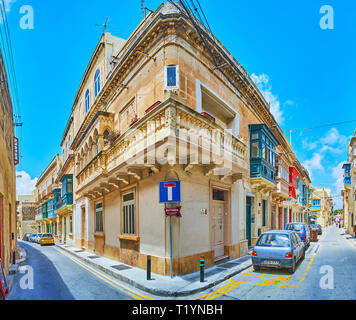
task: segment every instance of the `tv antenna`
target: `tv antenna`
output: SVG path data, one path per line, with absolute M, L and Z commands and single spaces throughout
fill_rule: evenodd
M 109 17 L 107 18 L 106 19 L 106 20 L 104 24 L 96 24 L 96 26 L 101 27 L 103 27 L 103 33 L 106 33 L 107 29 L 110 28 L 111 28 L 111 29 L 115 27 L 108 26 L 108 24 L 111 18 Z

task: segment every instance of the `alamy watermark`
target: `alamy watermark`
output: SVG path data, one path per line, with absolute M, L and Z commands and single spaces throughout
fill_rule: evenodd
M 23 290 L 33 290 L 34 288 L 34 271 L 32 267 L 28 265 L 24 265 L 19 267 L 19 273 L 21 274 L 25 274 L 21 277 L 20 282 L 20 288 Z
M 334 10 L 332 6 L 328 5 L 323 5 L 320 9 L 320 14 L 322 14 L 323 15 L 320 20 L 320 28 L 323 30 L 329 30 L 327 29 L 333 30 L 334 28 Z
M 320 269 L 320 274 L 324 274 L 323 275 L 320 280 L 319 285 L 320 283 L 320 288 L 324 290 L 329 289 L 333 290 L 334 288 L 334 268 L 329 265 L 322 265 Z
M 28 5 L 24 5 L 20 7 L 20 11 L 19 11 L 22 16 L 20 19 L 19 24 L 21 29 L 26 30 L 33 30 L 34 28 L 34 10 L 32 6 Z

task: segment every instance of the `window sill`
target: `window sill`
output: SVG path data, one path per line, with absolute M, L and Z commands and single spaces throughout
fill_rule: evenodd
M 138 241 L 140 240 L 140 237 L 138 236 L 122 235 L 120 235 L 116 237 L 120 240 L 123 240 Z

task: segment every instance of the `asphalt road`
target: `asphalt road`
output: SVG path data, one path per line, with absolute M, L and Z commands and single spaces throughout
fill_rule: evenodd
M 334 227 L 330 227 L 323 235 L 319 236 L 319 242 L 311 244 L 303 261 L 299 263 L 296 272 L 292 275 L 283 270 L 263 269 L 259 272 L 255 272 L 252 267 L 224 282 L 217 287 L 202 293 L 194 297 L 195 299 L 208 300 L 224 299 L 257 300 L 339 300 L 337 299 L 349 300 L 356 299 L 356 247 L 348 240 L 340 234 L 340 229 Z
M 33 267 L 33 289 L 24 289 L 23 283 L 30 284 L 24 278 L 21 282 L 22 277 L 29 275 L 28 271 L 22 273 L 18 272 L 15 276 L 14 285 L 10 293 L 7 297 L 8 300 L 131 300 L 140 297 L 139 292 L 133 291 L 122 284 L 117 280 L 105 275 L 89 266 L 80 263 L 65 255 L 58 248 L 51 246 L 41 247 L 37 244 L 19 241 L 19 245 L 27 251 L 28 259 L 23 265 Z
M 284 270 L 262 269 L 258 272 L 254 271 L 252 267 L 211 289 L 183 299 L 216 300 L 321 300 L 351 300 L 356 299 L 356 247 L 340 233 L 340 228 L 330 227 L 319 238 L 318 243 L 312 243 L 306 253 L 305 259 L 298 263 L 296 271 L 293 275 Z M 31 266 L 34 271 L 34 286 L 33 290 L 21 288 L 21 278 L 25 275 L 18 272 L 15 277 L 14 285 L 7 299 L 12 300 L 70 300 L 74 299 L 85 300 L 99 300 L 166 299 L 162 297 L 154 297 L 107 275 L 70 256 L 60 249 L 55 247 L 41 247 L 37 244 L 25 242 L 18 242 L 27 252 L 29 257 L 25 265 Z

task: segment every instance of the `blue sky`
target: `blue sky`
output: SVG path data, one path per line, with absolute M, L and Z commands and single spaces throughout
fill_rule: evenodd
M 279 121 L 283 130 L 303 128 L 356 119 L 356 100 L 355 89 L 356 60 L 355 23 L 356 1 L 337 0 L 264 1 L 200 0 L 213 32 L 252 77 L 271 104 L 271 110 Z M 127 38 L 141 20 L 141 0 L 129 1 L 111 0 L 93 1 L 9 0 L 11 7 L 8 16 L 12 39 L 23 124 L 21 150 L 22 160 L 17 169 L 23 177 L 17 181 L 20 193 L 27 191 L 56 153 L 60 152 L 59 143 L 69 115 L 75 94 L 91 55 L 101 35 L 102 29 L 94 26 L 105 21 L 106 17 L 111 17 L 110 24 L 115 28 L 108 31 L 119 37 Z M 339 195 L 342 176 L 341 165 L 346 159 L 348 139 L 354 134 L 356 123 L 292 133 L 293 147 L 300 161 L 309 168 L 314 186 L 331 188 L 333 194 Z M 321 30 L 319 23 L 322 16 L 319 11 L 323 5 L 331 5 L 334 10 L 335 25 L 333 30 Z M 34 10 L 34 30 L 22 30 L 19 25 L 21 15 L 19 11 L 22 5 L 31 5 Z M 162 1 L 146 0 L 144 5 L 154 11 Z

